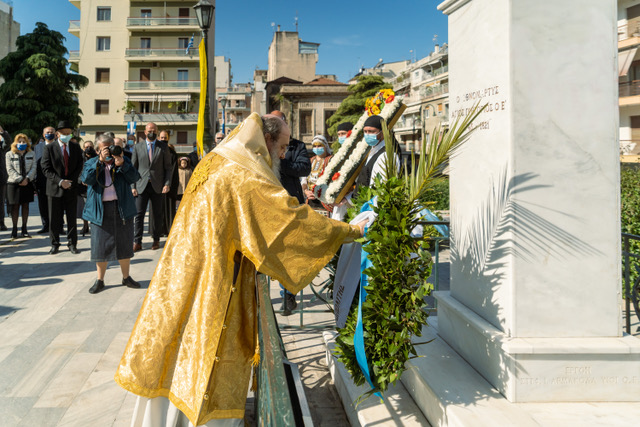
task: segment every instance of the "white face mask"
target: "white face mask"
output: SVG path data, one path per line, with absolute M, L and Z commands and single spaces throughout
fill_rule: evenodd
M 63 135 L 61 134 L 59 138 L 60 140 L 61 141 L 66 144 L 67 143 L 72 139 L 73 135 L 71 134 L 67 135 Z

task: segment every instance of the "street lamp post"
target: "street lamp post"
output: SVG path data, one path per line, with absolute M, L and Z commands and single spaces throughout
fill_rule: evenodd
M 209 55 L 208 54 L 208 32 L 213 20 L 215 8 L 213 4 L 208 0 L 201 0 L 194 6 L 193 6 L 199 26 L 201 30 L 203 39 L 205 44 L 206 60 L 205 66 L 208 68 Z M 209 84 L 209 73 L 207 72 L 205 103 L 204 131 L 203 146 L 209 147 L 207 148 L 212 150 L 214 141 L 211 131 L 212 129 L 210 119 Z M 200 61 L 204 60 L 200 57 Z
M 222 110 L 222 132 L 226 137 L 226 128 L 225 130 L 226 124 L 226 115 L 225 111 L 227 103 L 227 98 L 223 96 L 219 98 L 221 104 Z

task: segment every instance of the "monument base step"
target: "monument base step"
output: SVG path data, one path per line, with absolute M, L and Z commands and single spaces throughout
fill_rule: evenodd
M 550 402 L 640 402 L 640 340 L 630 335 L 618 337 L 587 337 L 513 338 L 502 332 L 445 291 L 435 293 L 438 304 L 438 335 L 467 361 L 510 401 L 519 403 Z
M 340 397 L 351 426 L 431 426 L 400 381 L 388 389 L 382 402 L 376 396 L 372 396 L 355 407 L 354 403 L 361 395 L 369 390 L 368 386 L 356 386 L 351 379 L 351 377 L 342 363 L 332 354 L 335 348 L 335 338 L 337 334 L 332 331 L 324 331 L 323 336 L 327 350 L 326 358 L 333 380 Z
M 640 403 L 629 402 L 541 403 L 514 403 L 510 402 L 457 353 L 438 335 L 438 317 L 429 317 L 430 326 L 425 328 L 419 342 L 435 338 L 431 343 L 416 347 L 421 357 L 409 361 L 401 381 L 415 403 L 433 426 L 471 426 L 475 427 L 516 426 L 520 427 L 529 426 L 608 426 L 606 427 L 636 425 L 640 417 Z

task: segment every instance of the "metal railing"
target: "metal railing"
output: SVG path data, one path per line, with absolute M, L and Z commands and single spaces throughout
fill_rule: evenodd
M 626 233 L 621 233 L 622 240 L 623 282 L 623 293 L 625 301 L 625 325 L 627 333 L 631 335 L 631 305 L 633 304 L 636 314 L 640 319 L 640 254 L 633 253 L 631 249 L 631 240 L 640 243 L 640 236 Z M 635 267 L 636 274 L 632 274 L 632 266 Z
M 74 60 L 78 60 L 80 55 L 79 52 L 80 51 L 74 50 L 73 51 L 69 51 L 69 59 L 70 61 Z
M 142 122 L 167 123 L 176 123 L 197 122 L 198 117 L 198 113 L 150 113 L 148 114 L 135 114 L 136 121 Z M 128 122 L 131 118 L 131 113 L 124 113 L 124 120 Z
M 299 292 L 295 297 L 299 302 L 297 308 L 291 311 L 291 314 L 299 314 L 299 325 L 280 325 L 280 329 L 332 329 L 336 326 L 331 324 L 325 325 L 305 325 L 304 318 L 304 313 L 333 313 L 332 305 L 333 299 L 333 291 L 331 277 L 318 284 L 310 283 L 309 288 L 312 294 L 309 304 L 319 301 L 327 305 L 327 309 L 305 309 L 304 293 L 304 289 Z M 439 290 L 440 280 L 439 262 L 441 244 L 450 242 L 448 237 L 429 237 L 425 240 L 432 242 L 434 262 L 432 272 L 434 283 L 434 291 Z M 450 226 L 449 221 L 424 221 L 419 224 L 425 226 L 443 225 Z M 436 311 L 437 305 L 434 298 L 434 304 L 425 308 L 430 312 Z M 324 267 L 330 274 L 336 274 L 330 265 Z M 275 313 L 282 314 L 284 310 L 275 310 Z
M 626 97 L 640 95 L 640 80 L 635 80 L 630 82 L 625 82 L 619 83 L 619 97 Z
M 199 52 L 197 48 L 189 49 L 188 55 L 186 48 L 172 49 L 139 48 L 127 48 L 125 52 L 125 57 L 185 57 L 191 59 L 199 59 Z
M 258 368 L 255 410 L 257 424 L 261 426 L 313 426 L 309 409 L 296 365 L 292 364 L 286 360 L 286 352 L 282 341 L 270 298 L 270 280 L 262 274 L 258 274 L 258 335 L 260 351 L 260 363 Z M 295 392 L 291 393 L 292 387 Z
M 443 94 L 448 93 L 449 89 L 449 84 L 445 83 L 440 85 L 423 88 L 419 90 L 419 96 L 423 99 L 429 98 L 435 96 Z
M 631 140 L 621 140 L 619 141 L 619 145 L 620 155 L 627 155 L 632 154 L 635 148 L 636 147 L 640 145 L 640 139 L 633 139 Z
M 70 21 L 69 22 L 69 27 L 68 31 L 70 32 L 76 30 L 80 30 L 80 21 L 78 20 L 72 20 Z
M 149 80 L 147 81 L 125 81 L 125 90 L 137 90 L 160 89 L 189 89 L 200 90 L 200 80 L 180 80 L 176 81 L 154 80 Z
M 197 18 L 193 17 L 128 17 L 127 20 L 127 26 L 194 26 L 198 26 Z

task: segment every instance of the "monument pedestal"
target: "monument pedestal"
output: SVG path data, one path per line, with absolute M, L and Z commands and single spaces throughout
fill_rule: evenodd
M 450 121 L 466 116 L 475 104 L 487 106 L 474 123 L 475 130 L 468 142 L 451 161 L 451 292 L 437 293 L 439 336 L 511 402 L 569 402 L 640 401 L 640 340 L 622 334 L 618 133 L 616 3 L 598 0 L 447 0 L 437 7 L 449 16 Z
M 437 292 L 438 308 L 438 334 L 511 402 L 597 402 L 640 401 L 640 340 L 632 336 L 611 337 L 559 338 L 513 338 L 509 337 L 452 297 L 448 292 Z

